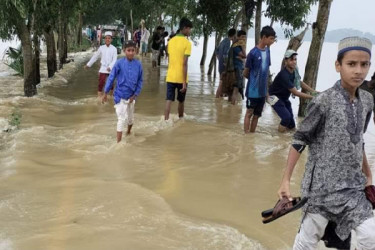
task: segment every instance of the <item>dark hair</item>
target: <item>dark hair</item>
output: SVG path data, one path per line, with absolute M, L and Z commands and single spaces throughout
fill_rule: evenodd
M 164 37 L 167 37 L 169 35 L 168 31 L 165 31 L 163 34 Z
M 342 63 L 342 59 L 343 61 L 344 55 L 349 51 L 345 51 L 345 52 L 340 53 L 337 55 L 337 59 L 336 59 L 341 66 Z M 374 74 L 371 79 L 374 79 L 375 77 L 375 71 Z M 370 56 L 371 58 L 371 53 Z
M 185 28 L 185 27 L 192 28 L 193 28 L 193 25 L 191 21 L 185 17 L 181 18 L 179 25 L 179 29 L 181 30 Z
M 124 49 L 131 47 L 132 47 L 136 48 L 136 44 L 133 40 L 129 40 L 125 42 L 122 47 Z
M 164 28 L 162 26 L 158 26 L 157 29 L 158 30 L 162 30 Z
M 232 37 L 236 35 L 236 29 L 232 28 L 230 30 L 229 28 L 227 35 L 229 36 L 227 37 Z
M 337 60 L 341 66 L 343 58 L 346 52 L 344 52 L 337 55 Z
M 261 39 L 264 35 L 267 38 L 271 36 L 275 37 L 276 39 L 276 34 L 274 30 L 271 26 L 264 26 L 261 31 L 260 35 Z
M 371 89 L 374 89 L 375 91 L 375 71 L 371 78 L 369 85 L 370 90 Z
M 246 32 L 242 30 L 239 30 L 237 33 L 237 37 L 239 37 L 243 35 L 247 36 L 246 35 Z

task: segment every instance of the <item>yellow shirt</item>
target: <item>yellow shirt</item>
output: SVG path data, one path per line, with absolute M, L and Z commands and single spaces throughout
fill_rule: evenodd
M 183 65 L 185 56 L 190 56 L 191 52 L 191 44 L 189 40 L 182 34 L 178 34 L 169 41 L 168 46 L 169 64 L 167 73 L 166 82 L 177 83 L 184 84 L 185 80 L 183 76 Z M 186 77 L 186 83 L 188 80 L 186 75 Z

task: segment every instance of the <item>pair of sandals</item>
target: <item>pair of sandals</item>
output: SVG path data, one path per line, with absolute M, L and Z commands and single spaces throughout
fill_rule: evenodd
M 304 198 L 298 197 L 293 197 L 292 200 L 288 200 L 290 199 L 286 197 L 281 198 L 283 199 L 279 199 L 274 208 L 266 210 L 264 210 L 261 214 L 263 218 L 262 223 L 266 224 L 275 220 L 283 216 L 300 208 L 304 206 L 308 199 L 305 196 Z
M 286 197 L 281 198 L 276 204 L 274 208 L 266 210 L 262 212 L 263 222 L 265 224 L 273 221 L 279 218 L 304 206 L 308 199 L 306 198 L 294 197 L 291 201 Z M 330 220 L 325 230 L 324 235 L 321 240 L 322 240 L 327 248 L 333 248 L 345 250 L 350 248 L 351 236 L 344 240 L 342 240 L 337 236 L 335 232 L 336 224 Z

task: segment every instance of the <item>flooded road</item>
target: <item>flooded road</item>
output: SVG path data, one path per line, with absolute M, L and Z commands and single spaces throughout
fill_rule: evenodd
M 197 56 L 191 58 L 189 66 L 189 85 L 185 108 L 186 116 L 182 121 L 177 118 L 177 104 L 172 105 L 172 122 L 164 122 L 166 62 L 158 70 L 152 70 L 150 58 L 143 59 L 144 75 L 144 86 L 135 106 L 135 119 L 132 136 L 125 137 L 122 143 L 116 144 L 116 118 L 112 100 L 103 106 L 96 98 L 97 75 L 98 65 L 84 72 L 80 64 L 68 66 L 70 70 L 43 84 L 37 97 L 27 98 L 17 96 L 22 92 L 22 83 L 16 80 L 11 85 L 9 77 L 1 93 L 1 124 L 5 126 L 9 114 L 17 110 L 23 115 L 20 129 L 9 133 L 1 132 L 0 161 L 0 249 L 213 249 L 290 249 L 299 226 L 300 212 L 295 212 L 267 225 L 262 225 L 260 211 L 273 207 L 277 199 L 276 193 L 286 161 L 291 134 L 277 134 L 278 117 L 267 104 L 255 134 L 243 135 L 242 128 L 245 109 L 244 103 L 234 106 L 230 105 L 224 100 L 215 100 L 214 94 L 219 82 L 202 74 Z M 375 129 L 372 123 L 366 138 L 366 148 L 371 166 L 375 165 Z M 306 157 L 304 152 L 292 178 L 292 193 L 298 196 L 300 183 Z M 75 59 L 84 62 L 90 58 L 83 55 Z M 294 101 L 293 106 L 296 114 L 298 103 Z

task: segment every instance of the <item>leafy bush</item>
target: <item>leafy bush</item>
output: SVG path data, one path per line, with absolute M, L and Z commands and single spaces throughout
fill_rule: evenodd
M 22 48 L 20 45 L 18 48 L 14 48 L 10 47 L 5 51 L 3 59 L 4 64 L 11 68 L 17 72 L 17 75 L 23 76 L 24 73 L 23 62 Z

